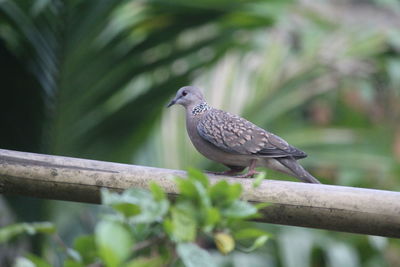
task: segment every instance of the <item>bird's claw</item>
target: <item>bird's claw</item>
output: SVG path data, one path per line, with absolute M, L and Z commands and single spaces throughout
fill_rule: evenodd
M 236 177 L 239 178 L 252 178 L 256 175 L 261 173 L 259 172 L 255 171 L 251 171 L 247 173 L 243 175 L 234 176 Z

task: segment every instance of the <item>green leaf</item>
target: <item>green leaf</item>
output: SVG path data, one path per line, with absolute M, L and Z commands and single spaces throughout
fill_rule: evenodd
M 29 254 L 25 257 L 33 263 L 35 264 L 35 267 L 51 267 L 51 265 L 45 261 L 45 260 L 40 257 L 37 256 L 33 254 Z
M 1 228 L 0 231 L 0 244 L 3 243 L 7 242 L 13 238 L 19 235 L 24 234 L 28 234 L 33 235 L 37 233 L 43 233 L 50 234 L 55 232 L 55 225 L 49 222 L 38 222 L 36 223 L 19 223 L 6 226 Z
M 163 189 L 158 184 L 154 182 L 150 182 L 149 187 L 149 188 L 153 195 L 154 199 L 158 201 L 167 199 L 166 198 L 166 195 Z
M 128 218 L 130 223 L 150 223 L 163 220 L 162 218 L 168 210 L 169 203 L 167 199 L 156 201 L 152 194 L 148 190 L 133 188 L 125 191 L 121 194 L 110 192 L 107 190 L 102 190 L 102 201 L 104 204 L 112 207 L 123 215 Z
M 178 186 L 179 192 L 180 190 L 180 195 L 192 201 L 200 202 L 201 206 L 200 208 L 204 208 L 205 209 L 211 206 L 211 201 L 207 190 L 208 184 L 208 179 L 205 175 L 198 171 L 194 169 L 190 169 L 188 172 L 190 176 L 186 179 L 182 178 L 178 178 L 175 180 Z M 202 180 L 203 177 L 206 180 Z
M 158 203 L 153 202 L 149 202 L 149 203 L 142 206 L 142 213 L 134 217 L 131 217 L 129 221 L 132 223 L 147 223 L 160 222 L 166 214 L 168 210 L 169 206 L 169 202 L 167 200 L 163 200 Z
M 50 267 L 52 266 L 40 258 L 36 256 L 30 254 L 26 257 L 18 257 L 15 261 L 13 267 Z
M 168 234 L 171 239 L 173 239 L 174 229 L 174 225 L 171 219 L 169 218 L 165 218 L 163 222 L 163 227 L 164 231 Z
M 126 217 L 130 217 L 135 216 L 141 213 L 141 209 L 138 205 L 130 203 L 117 203 L 115 204 L 111 204 L 112 208 L 121 213 Z
M 235 200 L 231 205 L 226 208 L 222 210 L 222 214 L 227 217 L 232 218 L 245 218 L 256 214 L 257 210 L 254 206 L 247 202 L 239 200 Z
M 262 182 L 266 177 L 266 172 L 262 172 L 258 174 L 257 175 L 254 179 L 253 183 L 252 184 L 253 188 L 256 188 L 260 186 Z
M 202 207 L 202 208 L 206 209 L 210 207 L 211 205 L 211 200 L 208 195 L 207 190 L 203 185 L 203 184 L 197 181 L 195 181 L 193 182 L 197 192 L 198 198 Z
M 181 196 L 193 199 L 195 199 L 198 197 L 197 192 L 197 190 L 195 186 L 190 180 L 183 178 L 176 178 L 175 181 L 176 182 Z
M 13 267 L 36 267 L 36 265 L 30 260 L 26 258 L 22 257 L 17 257 L 15 261 Z
M 125 226 L 118 222 L 112 221 L 102 221 L 96 226 L 95 233 L 95 239 L 99 255 L 108 267 L 116 267 L 128 258 L 131 252 L 134 242 L 130 232 Z
M 79 252 L 82 258 L 83 263 L 88 264 L 94 262 L 98 255 L 97 253 L 96 246 L 95 237 L 92 235 L 84 235 L 77 237 L 74 241 L 74 249 Z
M 265 203 L 262 203 L 252 204 L 259 210 L 272 205 L 272 203 L 271 203 L 263 202 Z
M 190 168 L 189 168 L 187 172 L 188 174 L 188 179 L 191 180 L 195 180 L 199 182 L 206 188 L 208 188 L 209 184 L 209 180 L 207 176 L 199 170 L 198 169 Z
M 70 248 L 66 248 L 66 253 L 67 257 L 74 261 L 78 262 L 82 262 L 82 258 L 79 252 L 75 250 Z
M 204 230 L 207 232 L 212 230 L 215 226 L 215 225 L 219 223 L 221 219 L 221 215 L 218 209 L 213 207 L 206 209 L 206 214 L 204 223 L 205 225 Z
M 165 262 L 164 262 L 163 258 L 159 257 L 160 256 L 157 256 L 148 258 L 144 257 L 138 257 L 131 261 L 123 265 L 123 267 L 158 267 L 165 266 Z
M 85 267 L 86 265 L 82 263 L 69 259 L 67 259 L 66 261 L 65 259 L 63 266 L 66 267 Z
M 239 198 L 242 192 L 242 187 L 239 183 L 229 184 L 227 181 L 223 180 L 215 184 L 210 188 L 209 193 L 211 199 L 214 204 L 218 206 L 223 206 L 231 204 L 231 203 Z
M 267 235 L 263 235 L 259 237 L 258 237 L 254 242 L 249 248 L 240 248 L 241 251 L 247 252 L 251 252 L 260 247 L 262 247 L 269 238 L 269 236 Z
M 212 203 L 216 205 L 221 206 L 228 200 L 228 192 L 227 194 L 228 189 L 230 186 L 227 181 L 223 180 L 221 180 L 215 184 L 209 189 L 209 193 Z
M 233 232 L 233 237 L 237 240 L 250 239 L 257 238 L 261 236 L 271 236 L 270 234 L 260 229 L 254 228 L 244 228 L 246 229 L 241 229 Z
M 205 250 L 192 243 L 179 243 L 177 246 L 177 253 L 186 267 L 202 267 L 206 266 L 208 267 L 212 267 L 216 266 L 216 265 L 209 253 Z
M 235 184 L 231 184 L 228 189 L 229 201 L 232 201 L 239 198 L 243 190 L 241 184 L 237 183 L 233 183 Z
M 195 214 L 191 211 L 177 207 L 173 207 L 171 211 L 172 223 L 172 235 L 174 240 L 178 242 L 187 242 L 194 241 L 196 237 L 197 226 L 197 222 L 195 218 Z

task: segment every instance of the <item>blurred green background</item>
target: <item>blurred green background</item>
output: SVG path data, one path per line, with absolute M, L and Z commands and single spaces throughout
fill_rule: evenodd
M 181 108 L 165 109 L 165 105 L 180 87 L 191 84 L 201 87 L 212 106 L 239 114 L 285 139 L 310 155 L 301 163 L 324 183 L 399 191 L 400 187 L 400 4 L 397 0 L 339 1 L 282 1 L 172 0 L 166 1 L 136 0 L 35 0 L 0 0 L 0 68 L 1 72 L 0 123 L 0 148 L 170 168 L 193 167 L 216 170 L 222 167 L 206 160 L 194 150 L 187 137 Z M 262 225 L 276 236 L 259 252 L 251 254 L 236 253 L 227 257 L 220 266 L 371 266 L 400 266 L 400 242 L 394 239 L 339 233 L 302 228 Z M 0 202 L 0 226 L 16 221 L 50 220 L 55 222 L 63 239 L 68 243 L 78 234 L 92 231 L 99 206 L 16 197 L 1 197 Z M 44 242 L 40 238 L 22 239 L 12 245 L 0 247 L 0 262 L 7 263 L 17 254 L 29 250 L 44 255 L 57 263 L 57 254 L 51 248 L 52 241 Z M 292 179 L 269 171 L 268 176 L 274 179 Z

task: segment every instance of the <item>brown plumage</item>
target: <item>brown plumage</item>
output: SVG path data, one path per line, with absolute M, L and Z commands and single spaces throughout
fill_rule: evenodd
M 302 166 L 298 164 L 297 160 L 307 156 L 304 152 L 290 145 L 283 139 L 267 131 L 240 117 L 221 110 L 215 109 L 207 105 L 203 96 L 198 88 L 191 86 L 187 86 L 180 89 L 175 97 L 167 107 L 177 104 L 180 104 L 186 108 L 186 125 L 189 136 L 193 144 L 199 152 L 208 158 L 228 166 L 230 170 L 220 174 L 236 174 L 249 167 L 248 172 L 241 177 L 250 177 L 256 174 L 255 167 L 262 166 L 288 174 L 308 183 L 319 183 L 319 181 L 306 171 Z

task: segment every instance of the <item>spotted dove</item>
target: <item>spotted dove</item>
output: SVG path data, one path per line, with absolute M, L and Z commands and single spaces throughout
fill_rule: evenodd
M 200 90 L 193 86 L 187 86 L 179 89 L 175 97 L 167 106 L 169 107 L 175 104 L 180 104 L 186 109 L 186 123 L 187 131 L 192 143 L 198 151 L 206 157 L 212 160 L 223 164 L 229 168 L 229 170 L 218 174 L 229 175 L 234 175 L 241 172 L 248 166 L 248 172 L 240 177 L 252 177 L 257 173 L 255 168 L 259 166 L 266 167 L 286 174 L 297 178 L 308 183 L 320 183 L 317 179 L 307 172 L 297 161 L 307 156 L 304 152 L 290 145 L 283 139 L 259 127 L 245 119 L 227 112 L 210 107 L 206 102 Z

